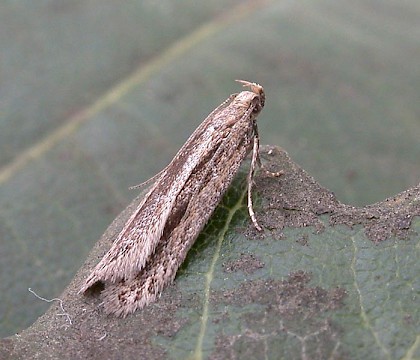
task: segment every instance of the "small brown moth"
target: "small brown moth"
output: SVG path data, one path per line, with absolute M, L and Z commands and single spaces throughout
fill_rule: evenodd
M 237 80 L 250 89 L 231 96 L 211 113 L 193 133 L 167 167 L 147 182 L 154 182 L 115 240 L 112 246 L 88 277 L 80 292 L 85 292 L 95 284 L 100 283 L 104 284 L 103 301 L 105 312 L 120 316 L 124 316 L 151 303 L 158 297 L 165 286 L 174 280 L 176 273 L 196 239 L 225 193 L 246 156 L 253 149 L 250 169 L 248 177 L 248 210 L 254 226 L 261 231 L 253 211 L 251 193 L 253 175 L 257 164 L 261 166 L 259 155 L 259 140 L 256 118 L 264 106 L 265 98 L 263 87 L 255 83 Z

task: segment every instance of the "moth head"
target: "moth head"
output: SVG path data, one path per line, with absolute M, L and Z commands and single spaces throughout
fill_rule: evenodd
M 255 109 L 256 111 L 260 111 L 264 106 L 265 102 L 265 94 L 264 90 L 262 86 L 256 83 L 251 82 L 243 80 L 234 80 L 236 81 L 242 84 L 243 84 L 244 87 L 248 87 L 251 91 L 258 95 L 260 100 L 259 103 L 259 107 L 258 105 Z

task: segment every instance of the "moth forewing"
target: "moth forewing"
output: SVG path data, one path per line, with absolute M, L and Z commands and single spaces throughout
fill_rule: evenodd
M 253 154 L 248 182 L 248 205 L 250 216 L 257 229 L 261 229 L 256 221 L 250 197 L 253 171 L 258 161 L 258 137 L 256 117 L 264 105 L 265 98 L 263 89 L 259 84 L 239 81 L 252 90 L 232 95 L 209 115 L 188 139 L 171 162 L 163 171 L 117 237 L 112 246 L 87 279 L 81 291 L 85 291 L 98 282 L 104 283 L 104 307 L 106 312 L 124 316 L 154 301 L 166 285 L 172 282 L 188 251 L 214 211 L 248 153 L 253 148 Z
M 176 226 L 165 229 L 163 236 L 155 252 L 135 279 L 114 284 L 105 289 L 104 296 L 105 312 L 120 315 L 125 315 L 134 311 L 137 307 L 140 308 L 155 300 L 166 285 L 172 282 L 178 269 L 184 260 L 189 250 L 196 240 L 197 235 L 203 228 L 222 197 L 229 184 L 228 182 L 222 182 L 222 179 L 232 180 L 238 169 L 239 160 L 244 158 L 246 154 L 244 147 L 240 147 L 237 152 L 230 153 L 222 149 L 210 160 L 214 166 L 220 161 L 226 165 L 222 172 L 222 167 L 215 167 L 215 171 L 208 171 L 208 168 L 202 169 L 193 176 L 196 187 L 193 196 L 181 192 L 180 197 L 184 199 L 184 205 L 188 201 L 182 218 Z M 138 299 L 138 302 L 132 302 L 131 299 Z M 179 207 L 184 206 L 182 200 Z M 217 190 L 213 189 L 216 184 Z M 177 210 L 173 209 L 175 215 Z
M 190 175 L 201 159 L 221 141 L 221 133 L 210 125 L 221 122 L 214 119 L 235 97 L 230 97 L 218 107 L 218 111 L 213 111 L 190 137 L 167 167 L 163 170 L 161 175 L 152 186 L 142 202 L 131 216 L 109 250 L 91 273 L 81 290 L 83 292 L 96 283 L 108 281 L 115 282 L 119 280 L 132 278 L 141 270 L 150 255 L 158 244 L 171 209 L 174 205 L 177 196 L 184 186 Z

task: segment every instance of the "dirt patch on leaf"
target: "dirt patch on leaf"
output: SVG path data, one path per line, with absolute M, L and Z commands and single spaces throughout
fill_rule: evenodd
M 266 265 L 253 254 L 241 254 L 240 258 L 236 260 L 224 263 L 223 265 L 223 269 L 226 273 L 230 273 L 234 272 L 241 271 L 247 274 L 252 274 L 257 270 L 262 268 Z
M 309 286 L 311 275 L 302 271 L 290 274 L 285 281 L 269 280 L 260 280 L 245 282 L 236 289 L 212 294 L 215 302 L 234 307 L 241 310 L 232 313 L 240 312 L 240 329 L 237 333 L 226 335 L 218 335 L 216 342 L 216 348 L 210 359 L 228 359 L 238 357 L 238 353 L 243 358 L 275 358 L 276 343 L 280 344 L 288 341 L 292 343 L 296 341 L 300 342 L 302 351 L 319 354 L 321 358 L 343 358 L 344 354 L 337 350 L 337 340 L 340 329 L 329 320 L 329 313 L 342 307 L 346 293 L 344 289 L 338 288 L 327 290 L 320 287 L 313 287 Z M 279 349 L 278 354 L 285 352 Z M 226 317 L 223 321 L 229 321 Z
M 286 227 L 301 227 L 314 226 L 317 232 L 323 231 L 324 224 L 318 215 L 330 214 L 330 225 L 337 225 L 342 224 L 352 227 L 358 225 L 362 225 L 368 238 L 375 242 L 383 241 L 391 237 L 405 238 L 412 234 L 410 229 L 413 217 L 420 216 L 420 185 L 412 188 L 378 203 L 362 207 L 349 206 L 338 201 L 334 194 L 317 183 L 314 178 L 293 162 L 283 149 L 273 146 L 264 146 L 261 156 L 267 161 L 266 166 L 273 171 L 283 170 L 284 174 L 278 178 L 273 178 L 261 172 L 255 182 L 262 201 L 260 214 L 262 225 L 279 237 L 283 236 L 281 231 Z

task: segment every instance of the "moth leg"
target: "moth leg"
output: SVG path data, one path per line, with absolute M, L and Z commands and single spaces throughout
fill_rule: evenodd
M 258 231 L 262 231 L 262 229 L 258 223 L 256 219 L 255 213 L 253 209 L 252 198 L 252 187 L 254 174 L 256 165 L 260 163 L 259 158 L 259 140 L 258 133 L 254 131 L 253 142 L 253 146 L 252 157 L 249 174 L 248 175 L 248 195 L 247 193 L 248 201 L 248 211 L 251 219 L 255 227 Z M 257 128 L 255 126 L 254 130 Z
M 273 172 L 267 169 L 261 161 L 259 156 L 258 154 L 258 158 L 257 163 L 261 170 L 265 172 L 268 176 L 275 177 L 279 177 L 285 173 L 281 170 L 276 172 Z
M 131 186 L 130 185 L 129 190 L 132 190 L 142 188 L 148 185 L 157 181 L 162 174 L 166 171 L 169 166 L 170 165 L 168 165 L 158 173 L 151 178 L 137 185 Z
M 270 176 L 277 177 L 281 176 L 283 173 L 283 171 L 273 172 L 270 171 L 262 164 L 259 153 L 259 139 L 258 128 L 256 123 L 254 123 L 253 128 L 254 133 L 253 140 L 253 145 L 252 156 L 249 174 L 248 175 L 248 192 L 247 196 L 248 200 L 248 211 L 252 221 L 255 227 L 259 232 L 263 230 L 258 223 L 256 219 L 255 213 L 253 209 L 252 196 L 252 187 L 255 170 L 258 165 L 264 172 Z
M 260 169 L 264 171 L 268 176 L 274 177 L 278 177 L 284 174 L 284 172 L 282 171 L 273 172 L 267 169 L 262 162 L 260 158 L 259 151 L 259 141 L 258 128 L 255 123 L 253 128 L 254 134 L 254 141 L 255 143 L 255 138 L 257 138 L 258 145 L 257 146 L 257 157 L 256 161 Z M 255 146 L 254 144 L 254 148 L 255 150 Z

